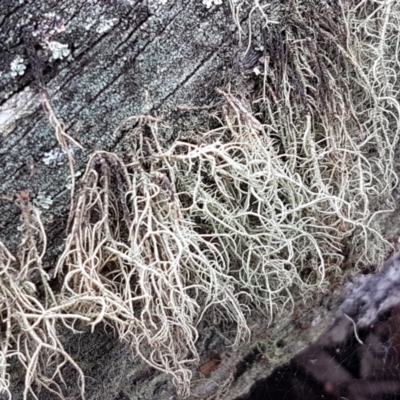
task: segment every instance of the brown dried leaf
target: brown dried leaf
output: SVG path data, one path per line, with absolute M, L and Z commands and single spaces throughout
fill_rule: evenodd
M 200 371 L 203 375 L 207 375 L 217 369 L 221 362 L 221 359 L 217 358 L 213 358 L 202 365 L 199 369 Z

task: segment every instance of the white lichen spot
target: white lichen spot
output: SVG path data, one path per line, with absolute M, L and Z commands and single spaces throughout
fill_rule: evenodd
M 87 31 L 89 31 L 96 22 L 96 19 L 92 18 L 93 17 L 88 17 L 86 20 L 86 22 L 84 26 Z
M 35 205 L 44 209 L 49 209 L 53 202 L 49 196 L 47 196 L 42 192 L 40 192 L 35 200 L 33 201 Z
M 46 165 L 53 165 L 51 166 L 57 165 L 64 155 L 61 150 L 62 149 L 53 149 L 49 152 L 45 152 L 44 157 L 42 160 Z
M 101 34 L 104 33 L 108 31 L 118 22 L 117 18 L 108 19 L 101 15 L 99 19 L 94 19 L 90 16 L 86 21 L 85 28 L 86 30 L 90 30 L 93 26 L 96 26 L 95 31 Z
M 54 166 L 62 164 L 66 159 L 64 160 L 66 153 L 63 149 L 59 148 L 55 148 L 57 149 L 53 149 L 49 152 L 45 152 L 44 154 L 44 158 L 41 160 L 47 165 Z M 74 150 L 70 148 L 70 151 L 72 155 L 74 154 Z
M 45 12 L 44 17 L 51 20 L 55 18 L 56 17 L 56 13 L 53 11 L 51 12 L 46 13 Z
M 16 77 L 19 75 L 21 76 L 25 73 L 26 67 L 26 66 L 22 57 L 18 56 L 17 55 L 11 63 L 11 76 L 15 78 Z
M 203 4 L 208 8 L 210 8 L 214 5 L 220 5 L 222 4 L 222 0 L 202 0 Z M 166 5 L 170 0 L 155 0 L 155 2 L 162 5 Z M 241 0 L 232 0 L 234 5 L 235 4 Z
M 222 0 L 203 0 L 203 4 L 208 8 L 210 8 L 214 5 L 220 5 L 222 4 Z
M 102 16 L 101 15 L 100 20 L 98 26 L 96 27 L 96 31 L 101 34 L 106 32 L 110 30 L 118 21 L 118 19 L 116 18 L 111 19 L 107 19 Z
M 47 48 L 52 52 L 52 56 L 50 58 L 51 62 L 53 60 L 62 59 L 66 57 L 70 54 L 70 50 L 68 48 L 68 44 L 63 44 L 56 41 L 51 41 L 47 42 Z

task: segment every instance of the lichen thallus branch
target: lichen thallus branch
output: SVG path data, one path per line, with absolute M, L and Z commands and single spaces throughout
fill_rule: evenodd
M 22 235 L 22 240 L 16 259 L 0 241 L 0 311 L 2 326 L 1 334 L 0 371 L 0 391 L 12 398 L 9 386 L 8 359 L 16 356 L 25 370 L 25 378 L 24 399 L 27 399 L 29 394 L 36 399 L 40 399 L 36 394 L 42 387 L 62 398 L 62 386 L 64 382 L 61 371 L 67 362 L 78 372 L 82 397 L 85 391 L 83 373 L 73 359 L 64 349 L 58 333 L 58 324 L 71 318 L 65 311 L 65 307 L 60 305 L 48 283 L 48 277 L 43 267 L 43 260 L 46 250 L 46 237 L 45 230 L 40 217 L 40 211 L 30 203 L 29 194 L 25 192 L 18 193 L 16 202 L 21 211 L 21 222 L 20 231 Z M 72 318 L 90 322 L 90 318 L 75 313 Z M 41 289 L 32 282 L 40 282 Z M 44 293 L 42 298 L 40 292 Z
M 83 374 L 71 357 L 64 351 L 57 332 L 57 324 L 62 323 L 74 331 L 79 320 L 93 328 L 101 322 L 110 325 L 121 339 L 127 341 L 141 358 L 154 367 L 170 374 L 181 396 L 190 394 L 191 365 L 197 362 L 197 326 L 207 312 L 216 322 L 226 319 L 237 325 L 236 344 L 250 335 L 245 316 L 252 306 L 259 308 L 270 318 L 290 306 L 300 297 L 306 302 L 330 280 L 342 279 L 346 272 L 343 268 L 343 251 L 347 241 L 348 257 L 357 265 L 377 263 L 384 257 L 385 240 L 374 228 L 375 213 L 370 209 L 384 210 L 376 201 L 385 201 L 396 178 L 393 169 L 393 156 L 399 133 L 399 105 L 395 97 L 399 89 L 398 40 L 400 5 L 389 1 L 376 7 L 368 0 L 360 2 L 307 4 L 291 2 L 287 10 L 279 0 L 262 6 L 258 0 L 249 16 L 249 30 L 254 18 L 264 18 L 266 31 L 262 61 L 263 67 L 252 93 L 236 90 L 234 80 L 229 88 L 217 91 L 225 101 L 222 112 L 212 115 L 220 121 L 220 127 L 202 134 L 196 145 L 179 139 L 166 149 L 160 143 L 163 126 L 161 120 L 148 116 L 130 117 L 140 122 L 133 133 L 132 153 L 123 156 L 101 150 L 92 154 L 76 195 L 65 250 L 57 262 L 56 271 L 62 284 L 61 293 L 53 293 L 42 264 L 46 248 L 46 237 L 39 211 L 30 203 L 28 194 L 20 193 L 16 201 L 21 211 L 23 241 L 16 258 L 0 242 L 0 313 L 1 317 L 0 388 L 11 397 L 9 388 L 8 359 L 15 356 L 26 369 L 25 398 L 44 387 L 63 398 L 62 368 L 68 362 L 76 369 L 81 381 L 81 395 L 84 396 Z M 77 144 L 67 135 L 43 92 L 43 103 L 60 144 L 69 156 L 72 177 L 73 161 L 67 141 Z M 239 12 L 232 3 L 235 21 L 239 21 Z M 372 149 L 378 156 L 365 156 Z
M 74 159 L 71 150 L 70 145 L 73 145 L 82 150 L 83 150 L 83 146 L 66 133 L 63 122 L 58 119 L 51 103 L 51 97 L 46 87 L 43 77 L 42 66 L 43 62 L 37 53 L 35 47 L 37 45 L 38 38 L 35 39 L 30 29 L 24 27 L 23 34 L 23 38 L 28 58 L 32 68 L 32 72 L 36 82 L 43 108 L 54 131 L 57 141 L 67 156 L 69 164 L 71 181 L 70 217 L 74 208 L 75 175 L 74 166 Z

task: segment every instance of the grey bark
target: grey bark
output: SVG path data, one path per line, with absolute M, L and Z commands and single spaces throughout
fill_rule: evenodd
M 40 66 L 44 85 L 50 95 L 55 112 L 65 125 L 67 133 L 83 145 L 86 151 L 75 151 L 76 170 L 82 172 L 87 155 L 97 149 L 119 152 L 129 152 L 133 138 L 123 132 L 112 134 L 125 118 L 140 114 L 163 115 L 170 125 L 169 135 L 162 139 L 168 144 L 194 126 L 209 123 L 201 114 L 178 110 L 179 105 L 198 107 L 214 105 L 221 100 L 214 90 L 228 79 L 237 45 L 236 28 L 227 4 L 207 10 L 201 2 L 188 0 L 170 1 L 163 7 L 155 1 L 107 0 L 78 1 L 74 0 L 10 1 L 0 2 L 0 168 L 1 186 L 0 209 L 0 238 L 11 250 L 16 251 L 19 239 L 19 211 L 13 201 L 15 194 L 22 191 L 29 192 L 31 199 L 41 207 L 49 241 L 49 249 L 46 267 L 51 269 L 62 249 L 69 207 L 68 166 L 41 105 L 35 68 L 30 63 L 22 31 L 37 32 L 35 50 L 42 61 Z M 252 341 L 237 348 L 229 347 L 233 332 L 230 326 L 215 326 L 207 318 L 200 327 L 199 351 L 201 356 L 199 367 L 211 359 L 221 359 L 220 367 L 206 376 L 193 369 L 193 398 L 206 398 L 217 393 L 229 380 L 230 388 L 223 398 L 230 399 L 246 392 L 256 378 L 264 376 L 276 366 L 288 360 L 322 331 L 328 319 L 327 303 L 337 303 L 337 297 L 327 295 L 297 310 L 294 316 L 283 317 L 270 326 L 263 316 L 254 314 L 249 323 L 253 335 Z M 66 331 L 63 339 L 66 348 L 82 368 L 86 376 L 87 399 L 177 399 L 169 377 L 150 368 L 137 357 L 106 328 L 100 327 L 93 333 L 86 332 L 76 336 Z M 70 54 L 60 59 L 49 60 L 51 53 L 41 46 L 45 40 L 67 44 Z M 23 387 L 23 370 L 16 364 L 11 366 L 14 399 L 21 399 Z M 78 392 L 74 373 L 66 371 L 69 397 L 74 399 Z M 26 66 L 25 73 L 12 76 L 12 63 L 18 55 Z M 51 399 L 52 395 L 41 392 L 40 399 Z

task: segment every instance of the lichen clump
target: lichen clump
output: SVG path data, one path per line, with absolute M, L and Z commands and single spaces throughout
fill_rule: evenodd
M 121 339 L 129 342 L 136 353 L 152 366 L 171 375 L 180 395 L 190 395 L 191 366 L 197 362 L 197 326 L 207 312 L 217 321 L 226 320 L 237 325 L 236 343 L 248 338 L 247 312 L 256 306 L 272 319 L 278 312 L 289 309 L 299 297 L 306 302 L 318 291 L 324 290 L 329 280 L 342 280 L 346 273 L 344 261 L 354 263 L 357 268 L 383 260 L 386 242 L 375 227 L 376 215 L 390 209 L 391 189 L 398 182 L 393 167 L 395 147 L 398 141 L 400 108 L 396 98 L 399 88 L 398 48 L 400 7 L 395 1 L 378 4 L 368 1 L 329 4 L 321 1 L 315 4 L 277 1 L 262 5 L 256 0 L 245 26 L 240 26 L 240 32 L 248 31 L 247 49 L 234 65 L 237 72 L 225 89 L 216 90 L 224 105 L 210 117 L 218 120 L 218 127 L 206 132 L 197 127 L 191 140 L 178 139 L 167 145 L 161 139 L 166 122 L 148 115 L 129 118 L 135 121 L 131 151 L 123 156 L 100 150 L 91 155 L 75 197 L 74 163 L 68 142 L 76 144 L 64 131 L 45 96 L 43 100 L 58 141 L 69 157 L 71 177 L 71 224 L 64 251 L 56 265 L 56 274 L 61 283 L 60 292 L 52 293 L 41 263 L 42 253 L 33 249 L 46 241 L 39 214 L 27 199 L 20 201 L 25 223 L 23 256 L 15 259 L 1 246 L 2 283 L 9 291 L 3 293 L 2 311 L 9 316 L 2 347 L 1 384 L 8 391 L 7 359 L 16 355 L 23 361 L 24 347 L 18 346 L 21 340 L 32 341 L 37 346 L 79 369 L 65 353 L 60 342 L 53 338 L 58 319 L 73 330 L 77 320 L 88 322 L 93 328 L 101 322 L 110 325 Z M 40 273 L 47 303 L 36 301 L 30 329 L 26 330 L 11 299 L 17 285 L 32 291 L 30 268 Z M 61 387 L 50 382 L 36 360 L 36 352 L 28 353 L 26 393 L 33 393 L 33 382 L 55 392 L 62 398 Z M 50 363 L 56 379 L 62 379 L 61 369 Z M 34 294 L 20 292 L 18 301 Z M 33 335 L 38 328 L 41 336 L 39 342 Z M 53 341 L 44 345 L 47 333 Z M 19 271 L 10 265 L 20 262 Z M 240 20 L 237 8 L 233 18 Z

